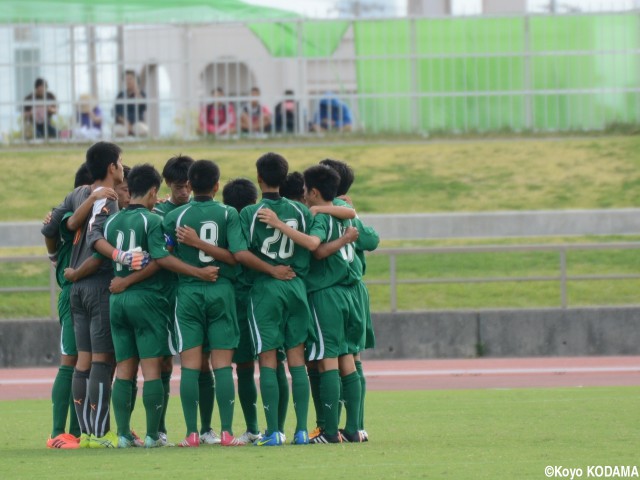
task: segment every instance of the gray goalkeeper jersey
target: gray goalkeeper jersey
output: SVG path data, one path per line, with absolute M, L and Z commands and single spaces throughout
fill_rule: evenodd
M 95 202 L 91 211 L 81 228 L 76 231 L 74 236 L 70 264 L 70 268 L 77 268 L 94 253 L 93 246 L 97 240 L 103 238 L 103 226 L 108 216 L 118 211 L 117 201 L 102 199 Z M 51 221 L 42 227 L 41 231 L 44 236 L 51 238 L 58 236 L 60 223 L 65 213 L 70 211 L 75 212 L 80 205 L 91 195 L 91 186 L 80 186 L 67 195 L 60 205 L 53 210 Z M 76 283 L 93 282 L 97 281 L 101 283 L 113 276 L 111 262 L 103 262 L 98 272 L 80 280 Z

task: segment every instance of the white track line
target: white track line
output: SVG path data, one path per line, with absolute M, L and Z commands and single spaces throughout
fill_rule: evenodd
M 366 377 L 422 377 L 445 376 L 471 376 L 494 375 L 535 374 L 547 374 L 562 375 L 566 374 L 613 373 L 640 373 L 640 366 L 627 367 L 623 366 L 614 367 L 571 367 L 525 368 L 501 368 L 479 369 L 448 369 L 418 370 L 365 370 Z M 0 386 L 41 385 L 52 384 L 55 378 L 55 374 L 48 378 L 20 379 L 0 379 Z M 171 381 L 180 381 L 180 375 L 174 375 Z

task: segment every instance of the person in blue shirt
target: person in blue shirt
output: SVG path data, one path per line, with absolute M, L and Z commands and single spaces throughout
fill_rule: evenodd
M 328 95 L 319 100 L 318 109 L 314 117 L 313 126 L 313 130 L 318 131 L 336 131 L 349 132 L 352 128 L 352 116 L 348 105 L 334 96 Z

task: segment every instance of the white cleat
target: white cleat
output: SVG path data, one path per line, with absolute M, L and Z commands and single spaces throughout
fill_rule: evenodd
M 167 435 L 165 432 L 159 432 L 158 435 L 158 441 L 160 442 L 160 446 L 165 447 L 173 447 L 176 445 L 175 444 L 168 442 Z
M 248 431 L 247 431 L 238 437 L 237 437 L 240 442 L 247 444 L 253 444 L 256 440 L 260 440 L 262 438 L 262 434 L 260 433 L 255 434 Z
M 207 432 L 203 434 L 200 435 L 200 443 L 203 444 L 213 445 L 222 443 L 221 442 L 221 437 L 212 429 Z

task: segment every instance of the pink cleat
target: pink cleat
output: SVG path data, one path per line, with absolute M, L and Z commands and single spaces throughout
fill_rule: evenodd
M 227 431 L 223 431 L 221 435 L 221 445 L 224 446 L 241 446 L 246 444 L 246 443 L 235 437 L 229 432 Z
M 179 447 L 199 447 L 200 443 L 200 441 L 199 434 L 196 432 L 192 432 L 194 433 L 189 434 L 186 438 L 179 443 L 178 444 Z

